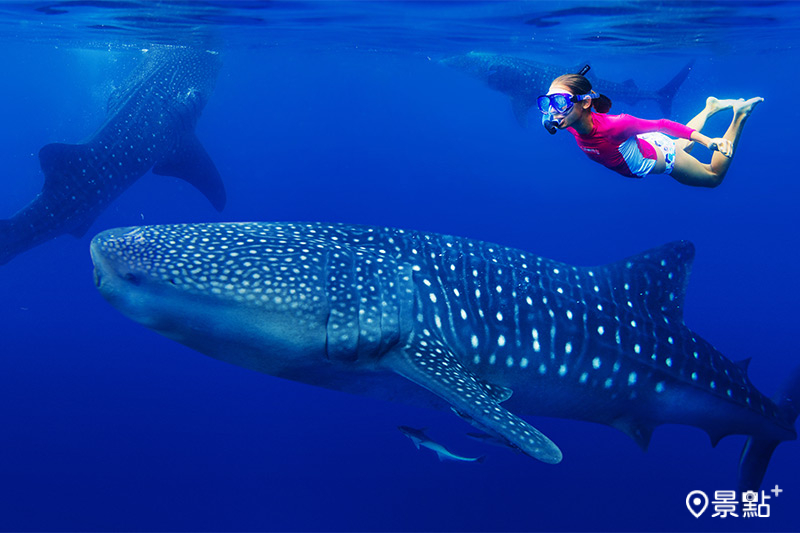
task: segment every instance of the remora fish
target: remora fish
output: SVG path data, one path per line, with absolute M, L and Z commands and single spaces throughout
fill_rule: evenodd
M 62 234 L 69 233 L 79 238 L 85 233 L 99 214 L 115 199 L 150 169 L 157 174 L 173 176 L 186 180 L 200 190 L 217 210 L 222 210 L 226 201 L 225 189 L 216 168 L 194 133 L 195 124 L 213 89 L 221 63 L 217 52 L 174 46 L 159 46 L 146 52 L 130 76 L 109 98 L 107 120 L 89 139 L 80 144 L 47 144 L 39 151 L 39 159 L 45 179 L 41 192 L 25 207 L 8 220 L 0 220 L 0 264 L 4 264 L 20 253 Z
M 487 53 L 471 52 L 467 54 L 442 59 L 441 63 L 464 72 L 484 82 L 491 88 L 510 96 L 514 114 L 520 124 L 525 126 L 529 109 L 536 104 L 538 96 L 546 93 L 553 79 L 564 74 L 577 72 L 583 65 L 579 65 L 569 70 L 561 66 L 542 63 L 516 57 Z M 670 117 L 672 102 L 677 91 L 688 75 L 693 64 L 692 60 L 674 78 L 658 91 L 640 90 L 633 80 L 617 83 L 593 77 L 591 70 L 586 76 L 592 81 L 594 91 L 607 95 L 613 100 L 617 100 L 634 105 L 643 100 L 653 100 L 658 104 L 665 117 Z
M 451 452 L 442 445 L 430 439 L 422 429 L 417 429 L 406 426 L 398 426 L 398 429 L 406 436 L 411 439 L 417 449 L 421 446 L 430 449 L 436 453 L 440 461 L 449 460 L 467 462 L 483 462 L 485 456 L 474 458 L 459 456 Z
M 268 374 L 336 390 L 450 408 L 481 430 L 546 463 L 559 463 L 563 455 L 553 442 L 517 415 L 562 417 L 603 423 L 620 429 L 646 449 L 654 427 L 666 423 L 690 424 L 707 431 L 713 443 L 730 434 L 750 435 L 739 471 L 741 487 L 758 488 L 773 449 L 782 441 L 795 439 L 796 398 L 800 396 L 800 373 L 796 373 L 774 403 L 751 384 L 743 365 L 734 364 L 684 324 L 682 307 L 694 250 L 689 242 L 674 242 L 613 264 L 596 267 L 575 267 L 502 246 L 463 238 L 396 229 L 314 223 L 232 223 L 152 226 L 109 230 L 94 237 L 91 246 L 96 285 L 106 299 L 130 318 L 166 336 L 216 358 Z

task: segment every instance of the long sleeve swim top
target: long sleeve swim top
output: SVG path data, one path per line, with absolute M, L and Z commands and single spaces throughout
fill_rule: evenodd
M 572 127 L 567 128 L 574 136 L 578 145 L 587 155 L 591 159 L 602 164 L 608 168 L 628 177 L 637 177 L 631 170 L 620 151 L 620 147 L 625 141 L 638 134 L 654 132 L 660 132 L 672 136 L 690 140 L 693 129 L 681 124 L 665 119 L 655 120 L 640 119 L 629 115 L 609 115 L 597 113 L 591 113 L 593 128 L 589 135 L 581 135 Z M 649 159 L 657 159 L 656 149 L 647 141 L 637 138 L 637 145 L 643 157 Z

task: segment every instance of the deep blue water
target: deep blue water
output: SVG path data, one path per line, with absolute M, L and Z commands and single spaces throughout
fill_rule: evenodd
M 465 438 L 471 427 L 448 412 L 436 412 L 295 384 L 212 360 L 130 321 L 106 303 L 93 285 L 88 245 L 92 235 L 109 227 L 195 221 L 330 221 L 395 226 L 478 238 L 580 266 L 610 262 L 675 239 L 690 239 L 698 247 L 685 307 L 686 323 L 733 361 L 751 356 L 750 377 L 759 389 L 770 395 L 798 362 L 798 182 L 795 134 L 800 36 L 795 3 L 663 3 L 659 9 L 630 3 L 217 3 L 151 6 L 135 3 L 66 2 L 55 7 L 39 2 L 3 5 L 0 104 L 3 171 L 0 218 L 10 217 L 42 188 L 37 150 L 49 142 L 79 142 L 100 126 L 113 85 L 122 81 L 139 49 L 157 40 L 183 41 L 197 31 L 218 33 L 224 67 L 196 130 L 228 186 L 228 207 L 219 215 L 195 189 L 173 178 L 147 174 L 101 215 L 85 238 L 60 237 L 23 254 L 0 269 L 0 530 L 798 530 L 800 493 L 800 446 L 792 441 L 778 447 L 763 486 L 784 488 L 767 518 L 693 518 L 683 504 L 688 491 L 733 489 L 743 436 L 726 437 L 714 450 L 699 428 L 659 426 L 647 453 L 615 429 L 583 422 L 539 418 L 532 422 L 562 448 L 565 460 L 555 467 Z M 599 77 L 658 89 L 691 57 L 696 66 L 674 101 L 673 119 L 685 122 L 701 109 L 706 96 L 766 98 L 749 120 L 725 184 L 714 190 L 689 189 L 662 175 L 631 181 L 587 160 L 567 133 L 550 136 L 539 127 L 520 128 L 505 96 L 436 60 L 472 50 L 492 51 L 570 66 L 589 59 Z M 402 424 L 420 427 L 458 453 L 488 455 L 484 464 L 439 463 L 429 450 L 418 451 L 395 427 Z M 659 119 L 657 106 L 615 104 L 613 111 Z M 720 136 L 730 117 L 723 112 L 708 123 L 708 131 Z

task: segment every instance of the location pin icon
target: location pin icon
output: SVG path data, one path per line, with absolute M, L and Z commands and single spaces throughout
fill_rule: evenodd
M 707 508 L 709 503 L 707 495 L 703 491 L 695 490 L 688 494 L 686 501 L 687 508 L 694 517 L 699 518 Z

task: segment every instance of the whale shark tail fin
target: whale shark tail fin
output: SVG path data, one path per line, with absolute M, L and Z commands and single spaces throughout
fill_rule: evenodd
M 752 436 L 747 439 L 740 458 L 738 489 L 742 491 L 757 491 L 760 487 L 772 454 L 777 446 L 782 440 Z M 797 367 L 784 384 L 782 388 L 773 398 L 779 410 L 780 414 L 789 425 L 794 424 L 800 411 L 800 367 Z
M 198 139 L 192 130 L 184 134 L 176 147 L 164 158 L 156 163 L 153 169 L 154 174 L 171 176 L 179 178 L 189 183 L 199 190 L 211 203 L 217 211 L 222 211 L 226 203 L 226 192 L 218 170 Z
M 674 78 L 661 88 L 657 92 L 658 97 L 657 101 L 660 108 L 665 117 L 670 117 L 672 110 L 672 103 L 675 95 L 680 87 L 688 76 L 694 64 L 694 60 L 691 60 L 676 74 Z

